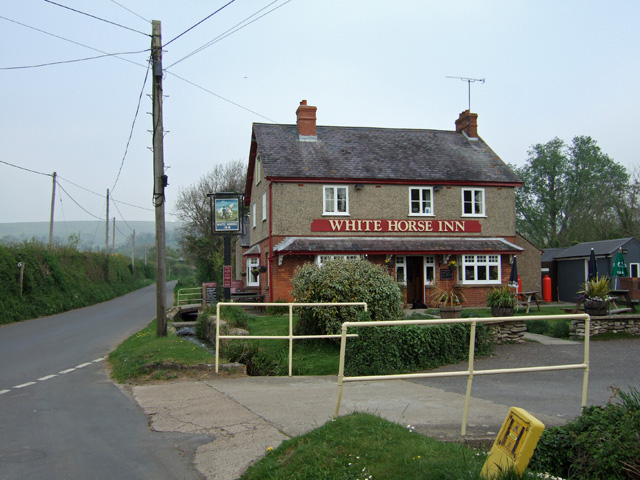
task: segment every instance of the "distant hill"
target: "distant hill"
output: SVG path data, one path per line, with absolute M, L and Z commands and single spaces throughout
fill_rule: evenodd
M 106 226 L 104 221 L 79 221 L 63 222 L 54 223 L 54 243 L 62 245 L 72 243 L 79 235 L 78 249 L 86 251 L 94 251 L 105 250 L 105 230 Z M 115 251 L 127 251 L 130 255 L 132 230 L 136 231 L 136 252 L 152 247 L 155 243 L 155 222 L 147 221 L 120 222 L 116 221 L 115 236 Z M 20 222 L 18 223 L 0 223 L 0 244 L 18 243 L 34 240 L 47 244 L 49 240 L 49 222 Z M 177 248 L 178 235 L 177 231 L 180 225 L 178 222 L 165 222 L 167 247 Z M 111 250 L 114 243 L 113 232 L 113 222 L 109 223 L 109 249 Z

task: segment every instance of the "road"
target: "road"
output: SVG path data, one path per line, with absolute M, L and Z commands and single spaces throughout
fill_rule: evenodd
M 193 450 L 203 441 L 198 436 L 168 435 L 149 430 L 147 417 L 128 396 L 109 380 L 105 367 L 105 358 L 118 343 L 145 326 L 156 316 L 155 286 L 150 286 L 127 295 L 98 305 L 61 314 L 0 327 L 0 479 L 85 479 L 157 479 L 161 478 L 182 479 L 202 478 L 191 466 L 190 457 Z M 171 283 L 166 291 L 173 292 Z
M 472 397 L 507 405 L 517 406 L 533 412 L 538 412 L 571 420 L 580 414 L 583 376 L 583 369 L 519 374 L 479 375 L 473 377 Z M 603 405 L 609 401 L 613 393 L 609 386 L 615 386 L 627 391 L 630 385 L 640 390 L 640 338 L 605 341 L 590 341 L 588 390 L 587 405 Z M 528 341 L 528 343 L 497 346 L 493 356 L 474 361 L 474 370 L 480 370 L 570 364 L 579 364 L 583 362 L 584 346 L 583 342 L 568 342 L 562 345 L 545 345 Z M 465 394 L 467 377 L 417 379 L 417 383 L 451 392 Z M 447 371 L 466 370 L 467 362 L 443 367 L 433 371 Z

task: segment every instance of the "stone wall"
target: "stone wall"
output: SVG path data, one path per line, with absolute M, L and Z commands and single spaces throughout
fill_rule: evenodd
M 597 319 L 591 316 L 590 325 L 590 336 L 606 333 L 618 333 L 625 332 L 631 335 L 640 336 L 640 314 L 633 316 L 627 316 L 623 318 L 615 316 L 600 317 Z M 572 320 L 570 331 L 570 338 L 575 339 L 582 339 L 585 335 L 585 328 L 583 320 Z
M 526 331 L 526 325 L 525 321 L 519 321 L 515 322 L 502 322 L 493 324 L 489 324 L 494 328 L 495 339 L 497 344 L 512 343 L 525 343 L 525 339 L 524 335 Z

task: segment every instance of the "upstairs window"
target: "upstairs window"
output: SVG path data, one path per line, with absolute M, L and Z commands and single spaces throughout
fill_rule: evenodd
M 323 186 L 323 214 L 328 215 L 349 215 L 348 206 L 348 187 L 344 186 Z
M 260 182 L 262 177 L 262 163 L 260 154 L 257 154 L 256 158 L 255 171 L 255 183 L 257 186 Z
M 432 206 L 433 191 L 432 187 L 415 187 L 410 189 L 410 210 L 409 215 L 433 215 L 433 204 Z
M 252 219 L 252 228 L 256 228 L 256 221 L 257 209 L 255 201 L 252 205 L 252 211 L 251 215 Z
M 485 200 L 484 189 L 462 189 L 462 201 L 463 205 L 462 214 L 464 216 L 485 216 Z
M 262 196 L 262 221 L 266 221 L 267 219 L 267 194 L 265 191 Z

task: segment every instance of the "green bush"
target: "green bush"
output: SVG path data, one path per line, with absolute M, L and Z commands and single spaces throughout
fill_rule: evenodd
M 371 327 L 357 328 L 358 338 L 348 339 L 345 357 L 345 375 L 383 375 L 412 372 L 420 370 L 431 369 L 444 365 L 455 363 L 467 359 L 470 337 L 470 324 L 451 324 L 427 326 L 416 325 L 392 327 Z M 485 325 L 477 325 L 475 351 L 476 356 L 487 356 L 493 351 L 493 334 Z M 362 314 L 363 320 L 367 314 Z
M 398 285 L 383 267 L 371 263 L 366 260 L 350 261 L 337 259 L 325 263 L 322 267 L 309 263 L 298 268 L 292 279 L 293 295 L 297 302 L 367 302 L 371 318 L 375 321 L 404 319 L 403 298 Z M 329 334 L 340 333 L 342 323 L 346 321 L 358 321 L 363 307 L 304 307 L 297 309 L 300 319 L 295 332 L 300 335 Z
M 102 253 L 77 251 L 73 246 L 56 246 L 49 248 L 42 244 L 34 242 L 28 242 L 21 244 L 9 246 L 0 245 L 0 290 L 3 294 L 0 298 L 0 324 L 55 314 L 105 301 L 127 293 L 148 284 L 142 262 L 136 262 L 135 275 L 132 275 L 130 258 L 120 255 L 111 255 L 107 257 Z M 17 266 L 20 261 L 24 266 L 22 289 L 20 294 L 19 271 Z
M 610 403 L 605 406 L 589 406 L 584 408 L 580 416 L 574 421 L 563 426 L 546 429 L 543 433 L 529 465 L 530 470 L 548 473 L 565 478 L 612 479 L 638 478 L 637 473 L 640 463 L 640 392 L 631 386 L 629 393 L 613 389 L 620 399 L 620 403 Z M 635 469 L 636 477 L 632 473 Z

